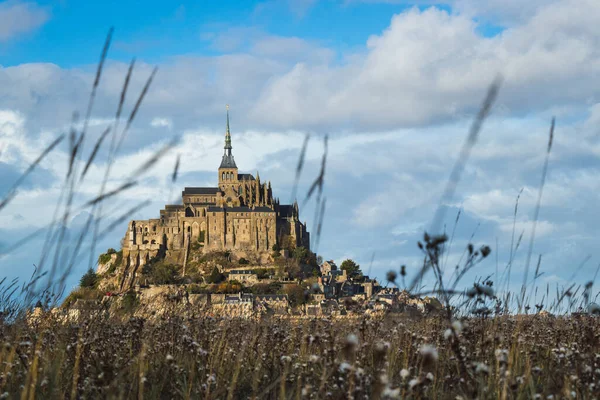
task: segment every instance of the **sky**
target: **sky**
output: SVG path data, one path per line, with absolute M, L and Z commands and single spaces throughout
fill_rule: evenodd
M 69 0 L 32 2 L 8 0 L 0 4 L 0 194 L 4 197 L 17 179 L 56 137 L 69 131 L 74 111 L 84 116 L 107 31 L 115 29 L 95 100 L 81 159 L 87 160 L 98 137 L 113 121 L 130 61 L 136 59 L 123 114 L 128 116 L 154 67 L 158 70 L 118 154 L 107 188 L 116 188 L 159 148 L 177 137 L 177 145 L 139 178 L 139 185 L 106 202 L 106 227 L 123 211 L 146 199 L 151 204 L 131 214 L 134 219 L 154 218 L 165 203 L 175 203 L 183 186 L 214 186 L 223 146 L 226 104 L 230 105 L 233 152 L 241 172 L 260 172 L 261 179 L 271 181 L 276 195 L 285 203 L 292 200 L 293 177 L 305 135 L 311 135 L 298 191 L 301 215 L 315 237 L 315 198 L 305 202 L 305 195 L 320 168 L 325 135 L 329 137 L 325 181 L 326 213 L 320 241 L 314 248 L 327 260 L 355 259 L 366 272 L 383 280 L 387 271 L 406 265 L 410 279 L 424 260 L 416 244 L 430 226 L 452 168 L 489 87 L 496 77 L 503 78 L 499 95 L 473 149 L 453 198 L 444 202 L 446 232 L 453 238 L 445 265 L 447 279 L 463 260 L 466 244 L 489 245 L 493 252 L 464 281 L 490 276 L 500 285 L 513 253 L 509 288 L 519 290 L 524 274 L 552 117 L 557 119 L 533 247 L 531 272 L 541 255 L 539 288 L 590 282 L 600 262 L 596 242 L 599 236 L 600 148 L 600 2 L 594 0 L 457 0 L 435 1 L 374 0 L 316 0 L 143 2 L 128 1 L 78 2 Z M 27 279 L 39 261 L 44 235 L 7 254 L 11 244 L 51 222 L 69 164 L 69 145 L 66 139 L 27 178 L 10 204 L 0 214 L 0 275 Z M 75 232 L 88 215 L 84 204 L 100 192 L 109 147 L 103 145 L 74 197 L 77 213 L 69 216 L 68 232 Z M 118 247 L 126 228 L 126 220 L 99 244 L 92 258 L 108 247 Z M 89 264 L 89 249 L 80 253 L 67 285 L 74 286 Z M 177 156 L 180 160 L 179 177 L 173 185 L 171 177 Z

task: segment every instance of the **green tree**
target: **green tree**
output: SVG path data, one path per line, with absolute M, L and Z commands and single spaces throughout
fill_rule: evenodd
M 155 284 L 169 284 L 176 283 L 179 278 L 179 273 L 178 268 L 176 265 L 159 262 L 152 265 L 149 273 L 151 281 Z
M 211 274 L 206 278 L 207 283 L 214 284 L 219 283 L 225 280 L 225 276 L 220 272 L 216 266 L 215 266 L 211 272 Z
M 301 263 L 305 263 L 307 259 L 309 254 L 308 250 L 304 247 L 296 247 L 293 251 L 293 258 L 297 260 L 297 261 Z
M 81 277 L 80 282 L 80 287 L 85 288 L 93 288 L 96 286 L 98 279 L 97 275 L 93 269 L 89 268 L 87 272 Z
M 341 271 L 342 270 L 346 270 L 347 272 L 348 277 L 354 278 L 358 278 L 362 275 L 362 271 L 360 269 L 360 265 L 350 259 L 345 259 L 340 266 Z
M 286 284 L 283 288 L 282 293 L 288 295 L 288 299 L 290 303 L 290 305 L 295 306 L 306 303 L 306 296 L 305 289 L 299 285 L 293 284 Z
M 271 271 L 272 270 L 270 270 L 266 268 L 258 268 L 253 271 L 257 274 L 257 278 L 260 279 L 264 279 L 268 277 Z

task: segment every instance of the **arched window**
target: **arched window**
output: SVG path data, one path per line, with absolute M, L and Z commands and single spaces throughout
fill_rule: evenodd
M 226 173 L 222 172 L 222 178 L 220 179 L 225 180 L 225 174 Z

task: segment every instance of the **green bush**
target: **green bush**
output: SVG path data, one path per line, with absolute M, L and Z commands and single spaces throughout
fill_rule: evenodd
M 198 239 L 198 242 L 203 243 L 204 243 L 205 239 L 205 231 L 200 231 Z
M 179 282 L 179 275 L 178 266 L 172 264 L 168 264 L 161 262 L 157 262 L 151 264 L 148 269 L 148 277 L 150 282 L 156 284 L 171 284 Z
M 249 263 L 249 261 L 248 260 L 244 258 L 240 258 L 238 262 L 241 265 L 248 265 Z
M 95 272 L 92 268 L 89 268 L 87 272 L 81 277 L 80 282 L 80 287 L 85 288 L 95 288 L 98 282 L 98 278 L 96 273 Z
M 190 284 L 186 286 L 186 291 L 191 294 L 203 294 L 208 293 L 208 292 L 207 288 L 201 285 L 197 284 Z
M 105 254 L 101 254 L 98 259 L 98 264 L 104 264 L 108 263 L 111 259 L 111 254 L 107 253 L 103 253 Z
M 225 280 L 225 276 L 220 272 L 219 271 L 217 267 L 214 267 L 210 275 L 206 278 L 206 282 L 210 284 L 216 284 L 221 282 Z
M 267 278 L 270 274 L 271 273 L 271 269 L 263 268 L 258 268 L 253 271 L 256 273 L 258 279 L 263 279 Z
M 107 251 L 107 254 L 115 254 L 116 252 L 117 251 L 113 248 L 109 248 Z
M 123 260 L 123 251 L 121 250 L 116 253 L 117 255 L 115 262 L 112 264 L 111 265 L 107 271 L 107 274 L 113 274 L 116 270 L 117 266 L 119 266 L 122 264 Z
M 130 290 L 123 296 L 121 304 L 125 312 L 129 313 L 134 311 L 137 307 L 139 304 L 139 300 L 135 291 L 134 290 Z
M 61 307 L 67 308 L 74 304 L 78 299 L 87 300 L 100 300 L 103 296 L 103 292 L 100 291 L 94 288 L 88 288 L 80 287 L 69 294 L 62 303 Z

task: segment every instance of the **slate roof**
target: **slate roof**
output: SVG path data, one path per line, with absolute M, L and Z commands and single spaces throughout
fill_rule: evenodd
M 215 206 L 209 206 L 207 210 L 209 212 L 246 212 L 250 213 L 255 212 L 270 212 L 274 213 L 275 211 L 267 207 L 257 207 L 253 209 L 248 207 L 233 207 L 223 208 Z
M 252 270 L 233 270 L 228 273 L 232 274 L 254 274 L 256 273 Z
M 251 174 L 238 174 L 238 180 L 248 179 L 251 180 L 255 180 L 254 176 Z
M 230 155 L 224 154 L 226 155 L 223 155 L 222 161 L 219 168 L 237 168 L 233 155 L 229 154 Z
M 185 187 L 184 192 L 183 190 L 182 195 L 212 195 L 217 194 L 220 190 L 217 186 L 216 188 L 210 187 Z
M 287 295 L 267 294 L 258 294 L 254 297 L 258 300 L 263 300 L 280 301 L 287 300 Z
M 285 217 L 292 217 L 293 215 L 293 206 L 291 205 L 280 205 L 279 208 L 280 216 Z

